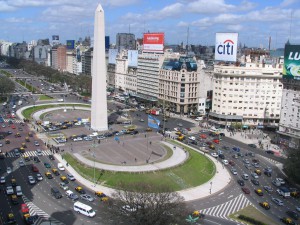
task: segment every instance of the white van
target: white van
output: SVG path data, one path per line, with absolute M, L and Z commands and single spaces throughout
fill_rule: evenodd
M 87 205 L 77 201 L 76 203 L 75 201 L 73 208 L 75 212 L 80 213 L 89 217 L 94 217 L 96 215 L 95 211 L 91 207 Z
M 23 194 L 22 193 L 21 186 L 16 186 L 16 195 L 18 196 L 22 196 Z
M 66 169 L 64 168 L 62 163 L 58 163 L 57 166 L 59 170 L 64 171 Z

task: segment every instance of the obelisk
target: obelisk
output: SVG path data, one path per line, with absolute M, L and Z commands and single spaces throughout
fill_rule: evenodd
M 91 117 L 91 128 L 96 131 L 101 131 L 108 130 L 107 106 L 106 89 L 106 73 L 105 50 L 105 32 L 104 11 L 101 5 L 99 4 L 95 12 L 94 33 L 93 63 L 92 68 L 92 94 Z

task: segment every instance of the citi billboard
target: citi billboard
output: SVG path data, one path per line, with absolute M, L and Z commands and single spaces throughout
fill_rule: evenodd
M 215 55 L 215 60 L 226 61 L 230 61 L 234 62 L 236 61 L 237 53 L 237 47 L 238 37 L 238 33 L 216 33 Z
M 143 38 L 143 50 L 147 52 L 163 52 L 164 46 L 164 33 L 144 33 Z
M 300 45 L 290 45 L 286 44 L 285 47 L 284 56 L 284 60 L 283 77 L 286 78 L 290 78 L 298 80 L 300 80 Z

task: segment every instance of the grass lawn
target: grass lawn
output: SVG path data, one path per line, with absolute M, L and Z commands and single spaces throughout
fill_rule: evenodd
M 39 98 L 39 100 L 52 100 L 53 98 L 53 97 L 45 95 L 40 95 Z
M 64 104 L 66 105 L 60 104 L 57 104 L 53 105 L 41 105 L 33 106 L 22 111 L 22 114 L 25 118 L 30 119 L 32 114 L 38 111 L 45 109 L 58 107 L 67 106 L 73 106 L 77 107 L 75 106 L 86 107 L 90 107 L 89 105 L 79 104 Z
M 12 77 L 14 76 L 10 73 L 4 70 L 0 70 L 0 74 L 1 73 L 8 77 Z
M 262 222 L 267 225 L 279 225 L 280 223 L 275 221 L 269 217 L 258 210 L 254 207 L 250 205 L 243 209 L 230 215 L 229 217 L 232 219 L 242 222 L 246 224 L 252 225 L 253 224 L 239 219 L 238 218 L 239 215 L 244 215 L 248 217 L 250 217 Z M 258 207 L 260 207 L 259 205 Z M 262 210 L 264 210 L 263 208 Z
M 154 172 L 142 173 L 115 172 L 96 170 L 96 180 L 98 184 L 105 185 L 109 187 L 119 188 L 120 183 L 126 184 L 128 183 L 139 182 L 155 184 L 159 186 L 162 182 L 168 186 L 169 186 L 172 191 L 176 191 L 200 185 L 206 182 L 212 178 L 215 173 L 215 167 L 212 161 L 204 156 L 186 147 L 184 148 L 189 151 L 190 157 L 184 164 L 174 168 Z M 64 159 L 80 174 L 88 180 L 93 181 L 94 173 L 94 169 L 83 164 L 70 154 L 64 154 Z
M 35 87 L 27 83 L 26 83 L 22 80 L 16 79 L 16 83 L 17 82 L 21 85 L 26 88 L 30 91 L 34 93 L 37 93 L 38 91 Z

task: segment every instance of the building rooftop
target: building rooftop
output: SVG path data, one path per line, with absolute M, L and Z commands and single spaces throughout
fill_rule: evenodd
M 171 58 L 173 59 L 167 58 L 165 59 L 162 66 L 162 69 L 169 70 L 174 70 L 179 71 L 184 68 L 188 71 L 197 71 L 197 63 L 195 59 L 191 57 L 184 57 L 182 56 L 178 59 Z

